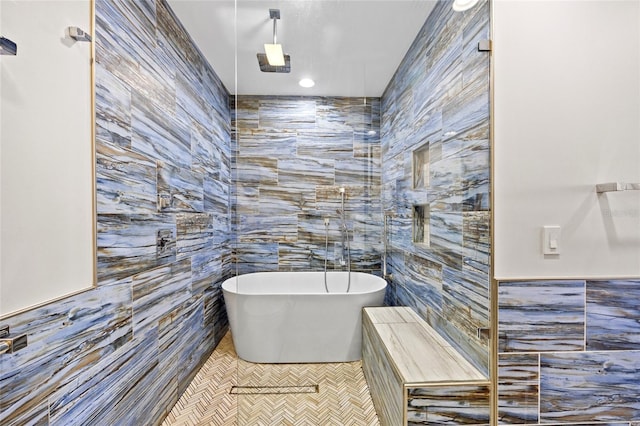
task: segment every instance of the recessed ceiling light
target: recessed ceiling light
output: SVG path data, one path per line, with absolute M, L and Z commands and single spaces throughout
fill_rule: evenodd
M 454 0 L 452 7 L 454 11 L 458 12 L 465 11 L 471 8 L 477 4 L 479 0 Z
M 308 78 L 304 78 L 299 81 L 299 85 L 302 87 L 306 88 L 310 88 L 314 86 L 315 84 L 315 83 L 312 79 Z

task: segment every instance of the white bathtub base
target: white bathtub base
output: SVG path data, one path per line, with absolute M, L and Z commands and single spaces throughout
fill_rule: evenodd
M 330 294 L 325 293 L 323 272 L 265 272 L 244 275 L 232 278 L 223 283 L 223 292 L 236 352 L 242 360 L 259 363 L 304 363 L 349 362 L 361 359 L 362 328 L 362 307 L 383 305 L 386 282 L 381 278 L 370 274 L 351 272 L 351 291 L 346 294 L 347 272 L 331 272 L 327 274 Z

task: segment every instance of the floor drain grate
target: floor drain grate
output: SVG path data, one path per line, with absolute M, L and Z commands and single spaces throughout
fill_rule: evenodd
M 229 393 L 237 395 L 253 395 L 286 394 L 302 394 L 319 393 L 319 386 L 317 385 L 289 386 L 232 386 L 232 387 Z

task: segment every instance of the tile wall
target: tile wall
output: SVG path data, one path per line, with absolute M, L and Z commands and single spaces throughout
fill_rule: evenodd
M 640 308 L 640 280 L 552 281 L 499 282 L 499 366 L 498 370 L 499 422 L 503 424 L 537 424 L 594 423 L 629 425 L 640 419 Z
M 388 301 L 412 307 L 480 367 L 487 370 L 487 344 L 476 338 L 476 327 L 488 326 L 489 196 L 488 55 L 476 50 L 477 40 L 488 37 L 488 3 L 484 3 L 472 13 L 453 15 L 447 1 L 438 4 L 381 99 L 318 98 L 244 97 L 229 102 L 228 93 L 163 1 L 96 0 L 97 205 L 98 285 L 95 289 L 5 319 L 15 333 L 28 333 L 30 346 L 14 354 L 0 357 L 0 423 L 9 424 L 159 423 L 227 328 L 218 284 L 232 273 L 230 203 L 231 165 L 230 103 L 235 110 L 237 194 L 233 194 L 239 237 L 236 249 L 240 271 L 318 269 L 324 265 L 324 217 L 330 218 L 330 265 L 335 268 L 341 249 L 338 188 L 344 185 L 355 270 L 380 270 L 381 210 L 393 212 L 389 267 L 394 276 Z M 501 423 L 594 423 L 636 425 L 640 415 L 638 375 L 640 369 L 639 280 L 503 282 L 499 284 L 499 415 Z M 429 246 L 411 242 L 414 205 L 428 206 Z M 414 189 L 413 151 L 421 152 L 421 183 Z
M 489 52 L 478 52 L 478 41 L 489 38 L 489 4 L 485 1 L 466 13 L 454 13 L 449 2 L 438 2 L 401 64 L 382 97 L 382 156 L 383 160 L 382 185 L 383 210 L 394 214 L 391 220 L 389 270 L 394 275 L 388 303 L 412 307 L 484 372 L 488 372 L 489 354 L 488 342 L 477 337 L 477 328 L 489 326 L 489 295 L 490 217 L 489 194 L 490 161 L 489 144 Z M 423 218 L 414 218 L 415 211 L 422 212 Z M 411 228 L 417 223 L 424 229 L 417 231 Z M 422 237 L 413 242 L 418 234 Z
M 312 97 L 259 97 L 243 96 L 232 100 L 234 134 L 237 139 L 235 146 L 235 204 L 237 235 L 236 249 L 239 272 L 323 270 L 326 257 L 329 269 L 341 269 L 339 259 L 344 256 L 341 230 L 341 202 L 340 187 L 346 188 L 344 210 L 349 236 L 352 270 L 379 273 L 381 266 L 381 245 L 382 215 L 381 207 L 380 102 L 377 98 Z M 329 219 L 328 235 L 324 223 L 325 218 Z
M 176 19 L 164 0 L 96 0 L 96 109 L 97 275 L 97 288 L 2 320 L 16 333 L 28 334 L 29 347 L 10 355 L 0 356 L 0 424 L 14 425 L 31 424 L 158 424 L 226 331 L 227 322 L 219 285 L 232 271 L 231 262 L 229 198 L 231 181 L 230 164 L 230 114 L 227 91 Z

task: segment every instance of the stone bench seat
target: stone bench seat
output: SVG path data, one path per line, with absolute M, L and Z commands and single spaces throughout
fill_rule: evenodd
M 488 424 L 490 411 L 489 398 L 490 381 L 484 374 L 471 364 L 409 307 L 375 307 L 363 309 L 363 369 L 381 425 L 460 424 Z

